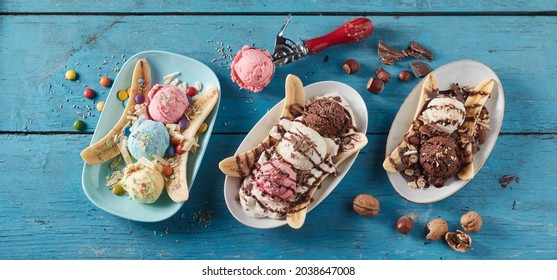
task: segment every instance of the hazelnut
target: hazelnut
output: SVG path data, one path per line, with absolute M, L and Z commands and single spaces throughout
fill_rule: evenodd
M 399 73 L 398 78 L 401 81 L 408 82 L 411 78 L 411 73 L 407 70 L 403 70 Z
M 476 232 L 480 230 L 483 222 L 481 217 L 478 213 L 474 211 L 470 211 L 462 216 L 460 220 L 462 228 L 466 231 L 469 232 Z
M 375 75 L 385 83 L 389 82 L 391 76 L 390 73 L 381 68 L 378 68 L 375 73 L 377 74 Z
M 455 250 L 455 251 L 464 253 L 465 252 L 470 248 L 472 244 L 472 240 L 470 236 L 463 232 L 459 230 L 456 230 L 456 232 L 447 232 L 445 235 L 445 240 L 450 247 Z
M 448 231 L 448 224 L 444 219 L 440 218 L 435 218 L 428 223 L 426 227 L 426 239 L 436 241 L 440 240 L 445 236 Z
M 372 77 L 373 78 L 370 78 L 367 84 L 367 90 L 371 92 L 372 93 L 377 94 L 383 91 L 384 87 L 384 83 L 381 79 Z
M 342 66 L 343 70 L 348 74 L 353 74 L 359 71 L 360 69 L 360 65 L 356 60 L 352 59 L 349 59 L 345 61 Z
M 480 128 L 478 131 L 478 133 L 479 139 L 478 137 L 479 144 L 484 144 L 486 140 L 487 136 L 487 133 L 485 128 L 481 127 Z
M 376 198 L 371 195 L 367 194 L 360 194 L 354 199 L 353 204 L 353 208 L 359 215 L 363 216 L 367 216 L 371 217 L 377 215 L 380 209 L 380 206 L 379 202 Z
M 404 234 L 407 234 L 411 232 L 413 228 L 413 220 L 410 216 L 406 215 L 401 217 L 397 220 L 396 227 L 397 231 Z

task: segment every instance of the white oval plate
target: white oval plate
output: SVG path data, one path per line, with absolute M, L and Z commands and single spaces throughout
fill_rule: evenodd
M 306 100 L 312 99 L 330 93 L 338 92 L 346 100 L 353 111 L 358 131 L 365 133 L 367 130 L 368 114 L 366 104 L 358 92 L 351 87 L 343 83 L 332 81 L 322 81 L 304 87 Z M 253 228 L 266 229 L 279 227 L 287 224 L 286 220 L 277 220 L 269 218 L 254 218 L 245 214 L 237 198 L 241 182 L 240 178 L 226 176 L 224 184 L 224 195 L 227 206 L 232 215 L 240 222 Z M 282 100 L 263 116 L 260 120 L 251 130 L 237 149 L 236 154 L 244 152 L 258 145 L 268 134 L 271 129 L 278 121 L 283 107 L 284 100 Z M 310 211 L 320 203 L 333 191 L 343 178 L 354 162 L 358 154 L 358 152 L 344 161 L 338 168 L 339 172 L 337 176 L 329 176 L 323 181 L 321 186 L 315 193 L 313 197 L 314 202 L 309 205 L 308 212 Z
M 181 72 L 180 79 L 191 84 L 196 81 L 204 82 L 204 88 L 214 87 L 221 88 L 218 79 L 214 72 L 206 65 L 192 58 L 168 52 L 158 51 L 146 51 L 134 55 L 123 65 L 114 81 L 90 143 L 94 143 L 106 135 L 119 119 L 124 110 L 122 103 L 117 97 L 118 90 L 126 89 L 130 86 L 134 67 L 137 61 L 143 57 L 147 59 L 151 68 L 152 84 L 163 83 L 165 75 L 175 72 Z M 155 222 L 164 220 L 172 216 L 181 208 L 183 204 L 172 201 L 165 191 L 154 204 L 143 204 L 132 200 L 127 196 L 115 196 L 107 187 L 105 177 L 110 174 L 110 161 L 97 165 L 84 164 L 82 176 L 83 189 L 86 195 L 93 204 L 107 212 L 120 217 L 141 222 Z M 220 97 L 215 107 L 205 121 L 208 125 L 207 131 L 198 138 L 200 146 L 196 153 L 188 156 L 187 171 L 187 179 L 190 190 L 193 184 L 204 154 L 206 150 L 216 117 L 220 101 Z
M 440 67 L 432 72 L 438 81 L 441 90 L 449 89 L 452 82 L 474 87 L 481 82 L 489 78 L 493 78 L 496 83 L 490 97 L 484 105 L 489 110 L 490 116 L 490 125 L 491 129 L 488 132 L 486 142 L 481 146 L 479 151 L 473 155 L 474 175 L 479 171 L 488 158 L 497 140 L 502 124 L 504 112 L 504 92 L 500 81 L 494 71 L 484 64 L 471 60 L 462 60 L 453 62 Z M 450 179 L 444 187 L 438 188 L 432 186 L 424 190 L 418 190 L 409 188 L 406 181 L 400 173 L 387 173 L 389 180 L 396 191 L 404 198 L 412 202 L 419 203 L 431 203 L 445 199 L 459 190 L 466 185 L 469 181 L 460 180 L 456 178 Z M 423 83 L 423 79 L 412 91 L 404 101 L 392 124 L 387 140 L 386 147 L 386 157 L 393 151 L 403 138 L 404 135 L 409 129 L 415 113 L 418 100 Z

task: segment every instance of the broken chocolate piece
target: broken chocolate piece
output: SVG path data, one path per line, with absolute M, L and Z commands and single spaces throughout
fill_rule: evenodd
M 390 65 L 394 63 L 395 62 L 402 60 L 405 56 L 402 52 L 389 46 L 382 41 L 380 40 L 378 43 L 378 56 L 379 56 L 382 63 Z
M 429 74 L 432 70 L 429 65 L 423 62 L 413 62 L 411 63 L 410 64 L 411 69 L 412 67 L 413 72 L 416 77 L 423 77 Z
M 428 49 L 422 45 L 414 41 L 412 41 L 410 45 L 405 49 L 401 52 L 406 56 L 409 56 L 422 59 L 427 59 L 430 61 L 434 59 L 433 53 Z

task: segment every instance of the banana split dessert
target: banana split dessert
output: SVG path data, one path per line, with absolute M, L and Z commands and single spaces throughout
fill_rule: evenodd
M 445 186 L 450 179 L 456 177 L 462 180 L 469 180 L 473 178 L 474 172 L 472 156 L 480 149 L 480 145 L 484 143 L 489 129 L 489 112 L 484 105 L 491 93 L 494 83 L 494 79 L 488 79 L 479 84 L 474 88 L 453 83 L 450 89 L 440 91 L 437 81 L 433 75 L 429 74 L 425 78 L 423 87 L 420 94 L 417 108 L 410 128 L 403 138 L 401 142 L 383 162 L 383 166 L 386 171 L 393 173 L 399 172 L 406 179 L 408 187 L 415 189 L 426 189 L 432 185 L 438 188 Z
M 225 175 L 242 178 L 238 193 L 237 199 L 246 215 L 256 218 L 286 219 L 291 227 L 298 228 L 303 224 L 308 207 L 314 193 L 328 175 L 337 175 L 339 165 L 343 160 L 357 152 L 367 144 L 367 139 L 364 133 L 359 132 L 351 108 L 339 93 L 329 93 L 306 102 L 302 84 L 296 76 L 288 75 L 286 82 L 286 96 L 283 111 L 279 120 L 272 128 L 261 144 L 249 151 L 225 159 L 218 165 Z
M 165 190 L 174 202 L 185 202 L 189 196 L 189 188 L 187 180 L 187 166 L 188 154 L 196 151 L 200 134 L 207 130 L 207 125 L 204 121 L 213 109 L 219 99 L 219 88 L 209 87 L 201 92 L 178 79 L 179 72 L 165 76 L 165 83 L 151 86 L 151 71 L 147 60 L 143 58 L 135 64 L 128 100 L 120 119 L 106 136 L 82 151 L 81 156 L 87 164 L 99 164 L 112 160 L 110 166 L 113 171 L 106 179 L 108 188 L 115 194 L 125 193 L 132 199 L 140 203 L 154 204 Z

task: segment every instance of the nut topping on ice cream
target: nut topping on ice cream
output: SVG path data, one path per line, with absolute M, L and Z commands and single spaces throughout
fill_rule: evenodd
M 460 170 L 460 162 L 457 155 L 457 145 L 455 139 L 448 137 L 439 136 L 431 138 L 421 145 L 419 155 L 419 161 L 427 180 L 436 187 L 440 187 L 444 186 L 446 181 L 454 176 Z

